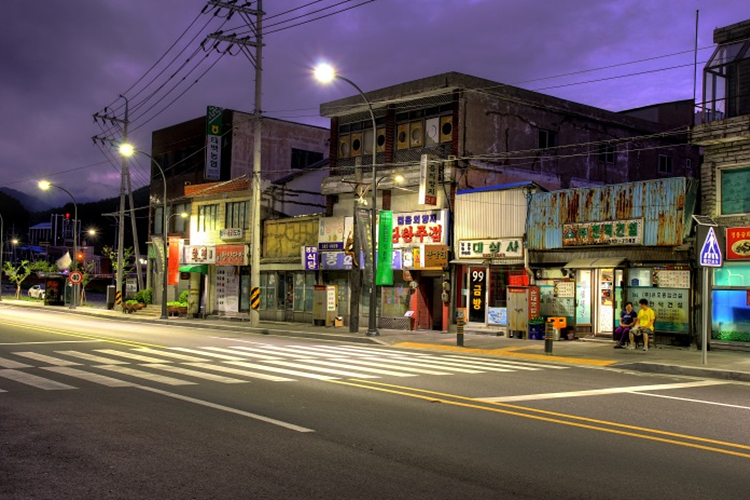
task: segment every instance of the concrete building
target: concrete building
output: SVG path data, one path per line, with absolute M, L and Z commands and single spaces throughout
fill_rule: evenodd
M 750 181 L 750 19 L 714 30 L 714 42 L 718 45 L 704 68 L 702 121 L 693 128 L 692 141 L 703 148 L 703 163 L 701 169 L 701 213 L 710 217 L 719 225 L 716 229 L 720 240 L 726 238 L 722 250 L 725 258 L 723 267 L 713 271 L 711 344 L 750 347 L 750 307 L 747 300 L 747 289 L 750 284 Z

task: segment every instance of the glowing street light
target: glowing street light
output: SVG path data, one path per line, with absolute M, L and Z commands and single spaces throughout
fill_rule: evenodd
M 77 225 L 78 220 L 77 211 L 77 204 L 75 199 L 69 191 L 62 187 L 51 183 L 47 181 L 43 180 L 38 183 L 39 189 L 46 191 L 53 187 L 64 191 L 72 200 L 74 207 L 73 232 L 73 271 L 77 265 L 78 248 Z M 74 282 L 71 301 L 69 308 L 71 309 L 75 309 L 77 300 L 78 284 Z

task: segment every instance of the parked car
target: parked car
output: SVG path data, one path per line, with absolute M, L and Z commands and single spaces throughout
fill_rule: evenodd
M 45 286 L 37 284 L 32 286 L 28 291 L 28 295 L 30 298 L 43 299 L 45 298 Z

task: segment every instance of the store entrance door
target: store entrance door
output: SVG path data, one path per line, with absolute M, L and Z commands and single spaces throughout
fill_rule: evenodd
M 615 296 L 614 269 L 595 269 L 595 278 L 596 290 L 594 299 L 595 301 L 595 312 L 596 324 L 595 334 L 611 334 L 614 330 L 614 310 Z

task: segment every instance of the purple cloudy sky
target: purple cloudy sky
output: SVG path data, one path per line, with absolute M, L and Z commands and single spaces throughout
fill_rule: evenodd
M 317 117 L 319 104 L 352 94 L 345 84 L 326 88 L 311 80 L 310 67 L 325 58 L 366 91 L 448 71 L 458 71 L 612 110 L 619 110 L 693 97 L 693 55 L 696 9 L 700 10 L 698 66 L 711 55 L 713 29 L 750 18 L 750 2 L 735 0 L 417 0 L 286 0 L 263 2 L 267 17 L 263 109 L 269 116 L 326 126 L 328 122 Z M 125 94 L 131 101 L 131 141 L 148 152 L 151 131 L 203 115 L 208 104 L 248 111 L 253 109 L 253 68 L 243 55 L 219 57 L 200 52 L 185 63 L 207 34 L 220 28 L 222 19 L 200 14 L 206 0 L 10 0 L 3 3 L 0 42 L 0 185 L 37 195 L 36 181 L 43 177 L 72 191 L 81 202 L 118 195 L 120 167 L 91 142 L 90 137 L 103 132 L 91 117 L 108 105 L 119 106 L 118 95 Z M 297 26 L 288 26 L 359 4 L 363 6 Z M 134 166 L 134 185 L 142 186 L 148 181 L 138 166 Z M 559 78 L 546 78 L 614 65 L 618 67 Z M 167 105 L 205 72 L 204 76 L 171 106 Z M 222 29 L 237 28 L 241 19 L 233 17 Z M 168 53 L 168 49 L 187 28 L 187 35 Z M 638 73 L 642 75 L 611 79 L 610 77 Z M 289 13 L 284 12 L 307 4 L 311 6 Z M 338 7 L 310 14 L 340 2 Z M 163 54 L 169 55 L 148 72 Z

